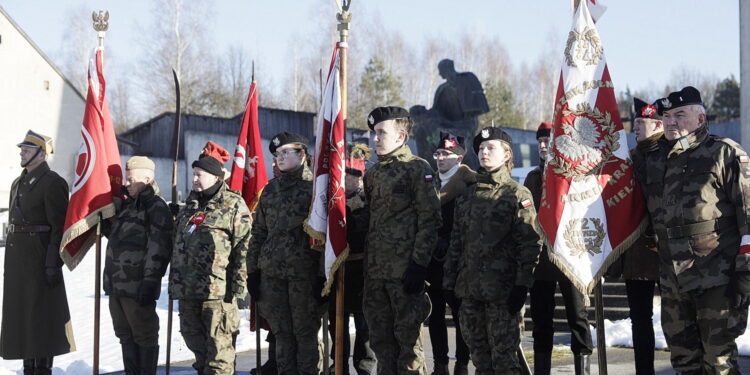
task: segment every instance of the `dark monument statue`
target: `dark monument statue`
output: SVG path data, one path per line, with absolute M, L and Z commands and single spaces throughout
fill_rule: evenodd
M 449 132 L 465 138 L 470 145 L 478 127 L 477 116 L 489 112 L 489 107 L 481 84 L 477 77 L 471 72 L 456 73 L 453 60 L 445 59 L 438 63 L 439 74 L 446 81 L 437 88 L 434 99 L 432 108 L 428 110 L 422 105 L 410 107 L 410 114 L 414 122 L 414 135 L 418 155 L 431 163 L 434 168 L 435 162 L 432 157 L 435 145 L 439 142 L 439 131 Z M 479 166 L 478 160 L 469 147 L 463 162 L 476 170 Z

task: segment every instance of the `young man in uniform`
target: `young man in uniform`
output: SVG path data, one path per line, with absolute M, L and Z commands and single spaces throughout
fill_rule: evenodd
M 412 125 L 408 111 L 399 107 L 380 107 L 373 110 L 367 118 L 368 125 L 375 134 L 374 140 L 378 163 L 368 170 L 364 178 L 365 195 L 369 209 L 369 228 L 366 247 L 366 263 L 363 308 L 371 333 L 371 344 L 378 360 L 378 375 L 403 374 L 426 375 L 420 328 L 430 311 L 430 302 L 425 292 L 425 280 L 429 263 L 436 245 L 436 234 L 441 224 L 440 205 L 434 173 L 426 161 L 414 156 L 406 143 Z

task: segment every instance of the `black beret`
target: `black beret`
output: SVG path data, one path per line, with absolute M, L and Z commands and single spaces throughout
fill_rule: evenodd
M 499 140 L 507 143 L 512 146 L 512 140 L 511 136 L 498 127 L 487 127 L 482 129 L 480 133 L 476 135 L 473 141 L 473 148 L 475 153 L 478 153 L 480 144 L 484 141 L 493 140 Z
M 443 149 L 454 153 L 458 155 L 464 155 L 465 153 L 464 137 L 454 135 L 448 132 L 444 132 L 440 131 L 440 139 L 435 149 Z
M 536 139 L 538 140 L 539 138 L 546 137 L 550 137 L 551 133 L 551 130 L 553 126 L 552 124 L 545 122 L 541 122 L 536 132 Z
M 658 117 L 658 108 L 654 104 L 650 104 L 636 97 L 633 98 L 634 107 L 633 120 L 640 118 L 651 118 L 653 119 Z
M 274 136 L 271 140 L 269 144 L 269 149 L 272 155 L 275 153 L 277 148 L 289 144 L 299 144 L 303 146 L 303 148 L 307 149 L 307 139 L 301 135 L 295 133 L 283 132 Z
M 375 125 L 381 122 L 393 119 L 405 118 L 409 119 L 410 117 L 409 112 L 405 109 L 401 107 L 393 106 L 388 106 L 386 107 L 378 107 L 371 111 L 367 118 L 367 123 L 369 128 L 373 131 Z
M 688 86 L 679 91 L 670 93 L 667 97 L 659 100 L 658 112 L 659 115 L 663 115 L 664 111 L 673 109 L 689 105 L 703 105 L 700 93 L 697 89 L 691 86 Z

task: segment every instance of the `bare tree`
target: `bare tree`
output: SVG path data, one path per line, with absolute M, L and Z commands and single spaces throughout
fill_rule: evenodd
M 64 29 L 58 51 L 54 54 L 56 63 L 60 68 L 65 76 L 71 81 L 78 90 L 85 94 L 88 86 L 87 79 L 87 69 L 88 63 L 92 50 L 96 47 L 97 39 L 96 34 L 91 28 L 91 8 L 83 4 L 67 10 L 64 19 L 68 21 Z

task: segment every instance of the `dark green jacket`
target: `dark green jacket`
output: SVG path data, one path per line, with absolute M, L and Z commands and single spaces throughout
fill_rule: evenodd
M 442 223 L 436 178 L 429 164 L 424 160 L 412 154 L 408 146 L 405 145 L 387 155 L 378 156 L 379 162 L 369 169 L 364 176 L 365 195 L 369 209 L 369 228 L 366 245 L 366 277 L 376 279 L 401 279 L 410 261 L 425 267 L 429 264 L 437 242 L 437 233 Z
M 322 277 L 321 261 L 322 253 L 310 248 L 310 238 L 304 230 L 304 221 L 308 217 L 312 196 L 312 174 L 306 166 L 302 166 L 295 170 L 284 173 L 279 177 L 271 180 L 262 192 L 256 212 L 248 261 L 248 272 L 255 272 L 260 270 L 262 275 L 283 279 L 308 280 L 319 272 Z
M 246 259 L 249 243 L 252 220 L 250 213 L 241 195 L 228 189 L 223 182 L 216 194 L 203 204 L 199 203 L 196 192 L 192 192 L 186 201 L 186 205 L 177 216 L 174 233 L 174 245 L 171 262 L 169 292 L 172 299 L 195 299 L 200 300 L 223 299 L 228 292 L 237 298 L 244 298 L 247 274 L 246 267 Z M 203 218 L 202 223 L 195 225 L 196 218 Z
M 135 199 L 129 198 L 123 200 L 121 207 L 113 222 L 106 225 L 104 231 L 108 238 L 103 279 L 103 289 L 107 294 L 116 296 L 135 297 L 141 282 L 146 281 L 160 285 L 170 259 L 172 250 L 172 240 L 173 220 L 171 212 L 166 203 L 154 190 L 153 186 L 147 186 Z M 153 299 L 158 299 L 161 288 L 157 288 Z
M 750 160 L 740 145 L 731 140 L 710 135 L 705 126 L 682 138 L 671 142 L 662 137 L 658 142 L 658 147 L 646 154 L 646 191 L 648 207 L 658 241 L 662 286 L 681 292 L 704 289 L 727 284 L 733 269 L 750 270 L 750 254 L 738 254 L 742 235 L 750 234 L 748 226 L 750 215 Z
M 467 188 L 466 192 L 457 198 L 451 242 L 444 268 L 444 289 L 455 290 L 456 296 L 501 304 L 505 303 L 513 286 L 517 285 L 530 288 L 533 283 L 533 269 L 537 263 L 541 247 L 541 241 L 534 224 L 536 215 L 533 203 L 533 198 L 529 190 L 511 178 L 506 166 L 489 174 L 483 168 L 478 171 L 476 184 Z

